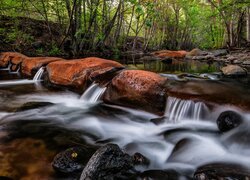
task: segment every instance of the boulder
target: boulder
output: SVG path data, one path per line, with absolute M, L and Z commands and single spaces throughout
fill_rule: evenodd
M 242 120 L 242 116 L 237 113 L 233 111 L 224 111 L 226 112 L 221 113 L 217 120 L 217 125 L 220 131 L 222 132 L 226 132 L 232 129 L 233 129 L 241 124 Z
M 124 67 L 120 63 L 113 61 L 94 57 L 90 57 L 88 58 L 72 60 L 57 61 L 55 62 L 49 63 L 46 68 L 48 73 L 45 78 L 45 79 L 49 80 L 46 82 L 51 85 L 62 86 L 73 89 L 74 91 L 78 91 L 82 92 L 83 91 L 87 88 L 90 78 L 94 80 L 100 78 L 101 75 L 105 75 L 105 73 L 111 75 L 116 71 L 117 71 Z
M 186 57 L 189 58 L 195 56 L 205 56 L 209 54 L 208 52 L 200 50 L 201 49 L 196 48 L 194 49 L 189 52 L 187 52 Z
M 0 54 L 0 67 L 7 67 L 9 63 L 18 64 L 20 64 L 23 60 L 27 58 L 28 57 L 20 53 L 14 52 L 4 52 Z
M 173 58 L 184 58 L 186 56 L 187 52 L 182 50 L 178 51 L 163 50 L 159 50 L 161 51 L 158 51 L 151 53 L 153 55 L 160 58 L 164 58 L 168 57 Z
M 102 147 L 96 151 L 90 159 L 83 171 L 81 175 L 80 180 L 84 180 L 88 179 L 92 180 L 100 180 L 117 179 L 121 179 L 122 176 L 128 172 L 133 169 L 133 162 L 131 157 L 123 152 L 121 150 L 117 145 L 113 144 L 109 144 Z
M 52 57 L 31 57 L 27 58 L 22 61 L 21 70 L 23 76 L 28 77 L 33 77 L 38 70 L 43 66 L 45 66 L 50 63 L 53 62 L 61 60 L 63 60 L 62 58 Z
M 232 76 L 234 77 L 239 76 L 243 76 L 247 75 L 246 69 L 245 71 L 242 67 L 241 67 L 237 65 L 228 65 L 222 68 L 221 69 L 221 70 L 225 76 Z
M 73 147 L 57 154 L 54 158 L 53 163 L 52 161 L 52 166 L 56 172 L 68 174 L 69 173 L 76 173 L 82 171 L 87 163 L 92 154 L 88 152 L 86 148 L 80 147 Z
M 226 163 L 212 163 L 214 164 L 210 164 L 204 165 L 198 168 L 194 174 L 194 179 L 197 180 L 201 180 L 220 179 L 249 179 L 250 177 L 250 170 L 238 164 Z
M 113 78 L 111 82 L 108 86 L 106 91 L 104 95 L 104 101 L 108 103 L 126 106 L 130 107 L 149 111 L 158 114 L 163 114 L 165 107 L 166 98 L 164 97 L 165 90 L 164 86 L 167 79 L 155 73 L 141 70 L 124 70 L 114 78 Z
M 228 54 L 228 50 L 226 49 L 217 49 L 219 50 L 215 50 L 211 52 L 215 57 L 222 56 L 224 56 Z

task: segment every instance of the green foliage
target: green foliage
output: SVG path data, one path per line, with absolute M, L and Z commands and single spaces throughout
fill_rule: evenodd
M 250 6 L 248 1 L 230 0 L 221 0 L 220 3 L 215 0 L 205 1 L 207 0 L 126 0 L 122 1 L 92 0 L 85 1 L 79 0 L 10 0 L 0 1 L 0 14 L 15 17 L 15 16 L 28 17 L 44 21 L 44 26 L 48 26 L 49 22 L 53 22 L 60 25 L 57 31 L 64 32 L 64 36 L 58 39 L 57 44 L 64 44 L 63 39 L 71 39 L 71 45 L 70 49 L 77 54 L 85 51 L 89 51 L 106 47 L 112 48 L 121 47 L 127 49 L 127 40 L 131 37 L 137 37 L 144 40 L 142 49 L 160 49 L 164 48 L 173 49 L 190 49 L 194 47 L 198 47 L 208 49 L 222 47 L 228 40 L 228 31 L 226 26 L 233 21 L 233 30 L 236 35 L 238 28 L 240 13 L 244 13 L 245 9 Z M 31 42 L 35 39 L 25 31 L 21 31 L 16 28 L 12 28 L 6 31 L 4 27 L 0 27 L 0 34 L 4 33 L 8 42 L 14 42 L 17 44 L 26 44 Z M 50 37 L 50 55 L 60 53 L 60 49 L 55 46 L 52 41 L 53 37 Z M 245 32 L 242 30 L 239 35 L 243 36 Z M 134 48 L 136 46 L 130 45 Z
M 60 49 L 56 44 L 52 43 L 52 45 L 49 51 L 48 52 L 49 57 L 50 56 L 54 56 L 62 54 L 62 53 Z

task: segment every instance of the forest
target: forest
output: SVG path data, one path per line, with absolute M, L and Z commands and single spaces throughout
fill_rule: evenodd
M 250 22 L 250 0 L 0 0 L 0 180 L 192 180 L 250 180 Z
M 120 52 L 140 50 L 145 52 L 162 49 L 177 50 L 190 50 L 196 47 L 203 49 L 208 49 L 240 47 L 249 45 L 250 37 L 250 0 L 0 0 L 0 13 L 1 17 L 0 26 L 0 51 L 12 50 L 21 52 L 32 51 L 34 55 L 40 54 L 57 55 L 70 54 L 71 57 L 77 57 L 82 56 L 87 53 L 102 52 L 105 54 L 119 55 Z

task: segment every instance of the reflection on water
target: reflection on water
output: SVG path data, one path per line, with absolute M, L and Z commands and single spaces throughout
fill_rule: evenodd
M 141 64 L 136 64 L 136 66 L 132 65 L 128 65 L 129 68 L 133 68 L 137 69 L 146 70 L 154 72 L 163 73 L 189 73 L 204 73 L 219 72 L 223 64 L 220 62 L 203 62 L 191 60 L 181 60 L 175 59 L 171 62 L 153 61 L 145 61 Z

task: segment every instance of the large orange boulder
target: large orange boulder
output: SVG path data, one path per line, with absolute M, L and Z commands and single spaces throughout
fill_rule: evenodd
M 14 52 L 4 52 L 0 54 L 0 67 L 7 67 L 9 63 L 11 63 L 15 65 L 16 65 L 20 64 L 23 60 L 27 58 L 28 57 L 20 53 Z
M 168 57 L 175 58 L 184 58 L 186 56 L 187 52 L 188 51 L 179 50 L 181 51 L 177 51 L 163 50 L 159 50 L 161 51 L 157 51 L 152 53 L 151 54 L 160 58 L 164 58 Z
M 56 61 L 63 60 L 62 58 L 52 57 L 28 57 L 30 58 L 26 58 L 22 61 L 21 70 L 23 76 L 30 77 L 34 76 L 37 71 L 43 66 L 45 66 L 50 63 Z
M 119 70 L 124 67 L 119 63 L 114 61 L 93 57 L 88 58 L 72 60 L 68 60 L 53 62 L 47 65 L 47 75 L 46 80 L 49 80 L 46 82 L 55 85 L 64 86 L 73 89 L 73 90 L 82 92 L 87 87 L 89 80 L 97 80 L 94 78 L 98 78 L 101 79 L 97 76 L 103 75 L 106 73 L 110 74 L 111 73 L 117 70 Z
M 167 79 L 155 73 L 141 70 L 124 70 L 115 77 L 113 78 L 106 91 L 104 95 L 104 101 L 108 103 L 126 106 L 130 107 L 145 110 L 157 114 L 161 114 L 164 112 L 166 99 L 164 95 L 165 93 L 165 89 L 164 87 Z

